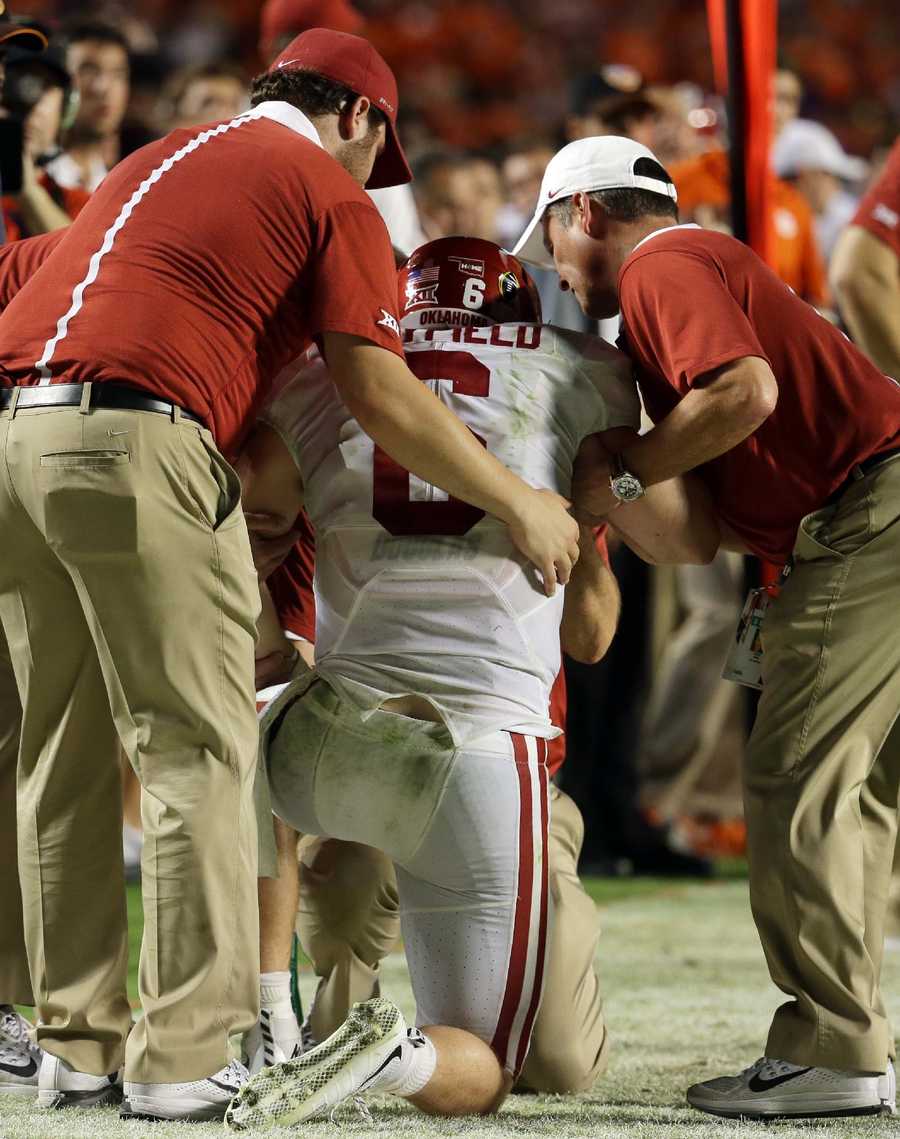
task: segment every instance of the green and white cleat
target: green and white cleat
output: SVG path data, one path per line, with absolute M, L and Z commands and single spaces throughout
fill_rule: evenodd
M 392 1061 L 401 1057 L 403 1044 L 407 1037 L 407 1026 L 398 1007 L 381 997 L 354 1005 L 343 1025 L 321 1044 L 296 1059 L 265 1068 L 247 1082 L 233 1099 L 225 1114 L 226 1126 L 238 1131 L 291 1126 L 323 1112 L 329 1112 L 345 1100 L 365 1092 Z

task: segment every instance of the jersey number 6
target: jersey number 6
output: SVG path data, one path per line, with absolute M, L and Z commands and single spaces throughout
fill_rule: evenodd
M 395 536 L 428 535 L 460 536 L 466 533 L 484 517 L 484 511 L 453 497 L 435 501 L 412 501 L 410 494 L 410 474 L 376 444 L 374 449 L 373 516 L 388 532 Z M 407 357 L 408 367 L 419 379 L 425 381 L 444 380 L 452 383 L 453 393 L 479 397 L 489 397 L 490 369 L 469 353 L 460 351 L 411 352 Z M 486 442 L 476 434 L 483 446 Z

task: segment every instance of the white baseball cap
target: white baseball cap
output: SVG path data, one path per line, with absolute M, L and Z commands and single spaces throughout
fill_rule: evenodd
M 775 143 L 772 154 L 773 165 L 777 174 L 782 177 L 791 177 L 803 171 L 822 171 L 848 181 L 859 181 L 865 177 L 869 168 L 865 160 L 847 154 L 834 134 L 822 124 L 808 119 L 795 119 L 785 126 Z
M 628 138 L 616 136 L 603 136 L 579 139 L 562 148 L 549 162 L 544 173 L 537 205 L 532 219 L 513 251 L 519 259 L 544 267 L 553 267 L 553 263 L 544 246 L 541 220 L 548 206 L 579 191 L 588 192 L 607 189 L 637 188 L 651 191 L 677 201 L 677 192 L 672 182 L 634 173 L 635 162 L 643 158 L 659 163 L 654 154 L 646 147 Z

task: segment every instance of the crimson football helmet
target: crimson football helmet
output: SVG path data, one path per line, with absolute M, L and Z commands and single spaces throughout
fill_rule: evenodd
M 414 251 L 399 272 L 399 307 L 402 329 L 431 328 L 440 329 L 511 322 L 540 323 L 542 318 L 540 299 L 533 281 L 519 260 L 492 242 L 482 239 L 452 236 L 431 241 Z

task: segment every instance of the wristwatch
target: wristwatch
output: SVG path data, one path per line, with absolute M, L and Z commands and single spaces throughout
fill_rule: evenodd
M 627 503 L 632 502 L 642 497 L 645 493 L 645 489 L 639 478 L 626 468 L 622 454 L 616 453 L 610 458 L 610 486 L 613 494 L 620 502 Z

